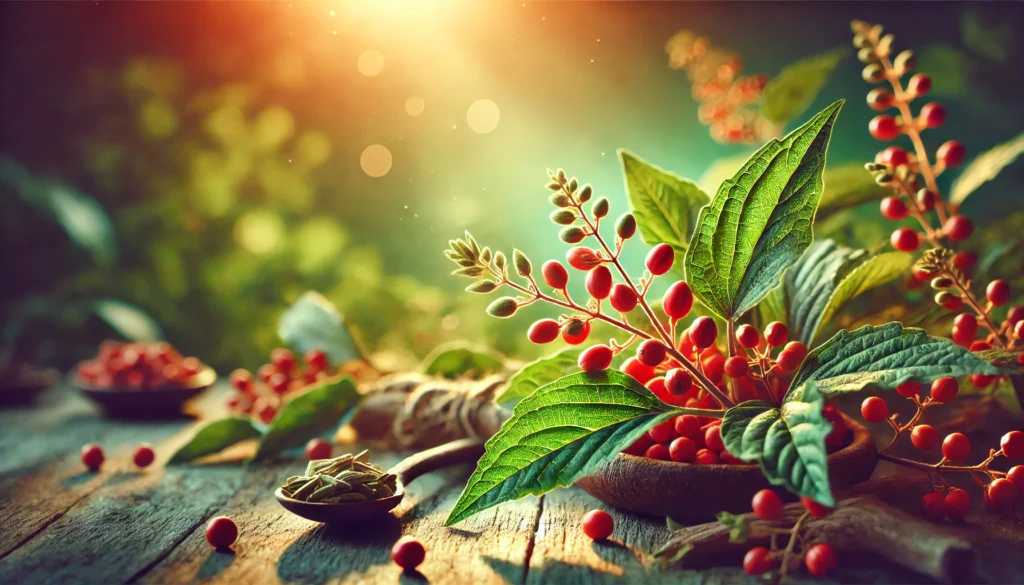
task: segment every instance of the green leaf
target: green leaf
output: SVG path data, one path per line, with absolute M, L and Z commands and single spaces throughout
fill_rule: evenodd
M 1006 63 L 1013 46 L 1013 27 L 1005 23 L 998 26 L 988 26 L 981 21 L 981 16 L 977 10 L 968 10 L 961 19 L 961 36 L 964 46 L 981 55 L 998 63 Z
M 864 167 L 862 163 L 854 162 L 828 166 L 823 173 L 824 189 L 821 196 L 817 216 L 818 220 L 838 212 L 868 201 L 877 201 L 886 195 L 885 190 L 875 182 L 873 177 Z
M 821 414 L 825 398 L 818 392 L 814 382 L 809 382 L 799 398 L 787 396 L 781 408 L 766 402 L 756 401 L 743 403 L 727 410 L 722 423 L 722 436 L 726 449 L 744 461 L 760 463 L 765 477 L 774 485 L 780 485 L 800 496 L 807 496 L 824 505 L 834 507 L 835 501 L 829 485 L 825 438 L 832 430 L 832 424 Z
M 725 319 L 738 317 L 754 306 L 773 288 L 778 285 L 784 271 L 797 261 L 813 240 L 811 224 L 822 192 L 822 172 L 832 128 L 843 102 L 839 100 L 782 140 L 773 140 L 760 149 L 734 177 L 722 184 L 711 203 L 700 211 L 698 223 L 685 258 L 685 274 L 694 293 L 704 305 Z
M 159 325 L 143 310 L 131 304 L 115 299 L 103 299 L 95 302 L 93 308 L 97 315 L 105 321 L 125 339 L 133 341 L 157 341 L 163 339 L 163 334 Z
M 201 425 L 192 439 L 178 449 L 168 462 L 172 464 L 185 463 L 216 453 L 228 447 L 243 441 L 258 438 L 263 434 L 249 417 L 232 417 L 206 422 Z
M 786 66 L 779 74 L 768 82 L 764 89 L 760 109 L 761 114 L 769 121 L 783 125 L 803 114 L 806 109 L 812 105 L 833 70 L 850 52 L 844 47 L 839 47 L 820 55 L 803 59 Z
M 267 430 L 259 444 L 254 459 L 259 460 L 268 459 L 290 448 L 297 447 L 339 425 L 344 416 L 359 402 L 360 395 L 351 379 L 347 377 L 326 379 L 301 392 L 286 402 Z
M 584 348 L 580 347 L 568 347 L 552 355 L 541 358 L 525 365 L 509 379 L 503 391 L 496 399 L 497 404 L 505 404 L 525 398 L 541 387 L 569 374 L 579 370 L 578 359 Z
M 543 386 L 518 404 L 499 432 L 487 442 L 485 452 L 446 522 L 449 526 L 489 507 L 532 494 L 539 495 L 560 487 L 565 487 L 609 461 L 653 424 L 669 417 L 668 407 L 632 378 L 615 370 L 596 373 L 577 373 Z
M 363 359 L 362 354 L 345 321 L 333 304 L 317 292 L 307 291 L 281 316 L 278 326 L 278 334 L 287 345 L 300 354 L 315 349 L 325 352 L 331 364 L 339 365 L 357 359 Z
M 927 383 L 941 377 L 958 377 L 973 374 L 999 375 L 1007 372 L 987 362 L 949 340 L 930 336 L 923 329 L 905 328 L 898 321 L 878 326 L 865 326 L 854 331 L 842 331 L 820 346 L 810 352 L 791 382 L 789 394 L 799 396 L 802 386 L 813 380 L 825 398 L 860 390 L 870 384 L 891 388 L 908 381 Z
M 699 209 L 711 200 L 694 182 L 653 165 L 624 149 L 619 149 L 618 153 L 622 167 L 627 194 L 643 241 L 650 246 L 665 243 L 671 244 L 676 253 L 675 267 L 682 267 L 682 262 Z
M 716 159 L 706 168 L 704 172 L 697 181 L 698 186 L 705 192 L 716 192 L 721 184 L 735 175 L 748 161 L 755 152 L 752 150 L 743 149 L 743 151 L 733 155 Z M 862 165 L 858 165 L 862 172 L 866 172 Z
M 998 145 L 974 158 L 955 180 L 950 191 L 950 205 L 960 205 L 963 201 L 983 184 L 994 179 L 1006 167 L 1013 163 L 1024 151 L 1024 132 L 1010 140 Z
M 749 532 L 749 522 L 747 516 L 743 515 L 734 515 L 723 511 L 718 513 L 716 517 L 719 522 L 729 530 L 729 542 L 734 543 L 742 543 L 747 540 Z
M 423 363 L 423 370 L 426 374 L 448 378 L 454 378 L 462 376 L 478 377 L 501 370 L 504 365 L 504 358 L 494 352 L 487 349 L 468 345 L 459 342 L 455 342 L 437 347 L 425 359 Z

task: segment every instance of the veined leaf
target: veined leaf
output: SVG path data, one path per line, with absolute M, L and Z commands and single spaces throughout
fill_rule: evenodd
M 695 183 L 651 164 L 624 149 L 618 151 L 623 171 L 626 189 L 642 240 L 650 246 L 662 243 L 669 243 L 676 252 L 676 261 L 673 266 L 680 267 L 700 208 L 708 203 L 710 199 Z
M 774 485 L 782 485 L 797 495 L 809 497 L 826 506 L 835 507 L 835 501 L 829 485 L 825 438 L 832 430 L 832 425 L 822 414 L 824 399 L 812 380 L 805 385 L 799 398 L 788 396 L 780 408 L 763 401 L 746 402 L 727 410 L 722 423 L 722 436 L 726 449 L 744 461 L 759 462 L 766 477 Z
M 333 428 L 338 426 L 343 418 L 359 401 L 360 395 L 351 379 L 347 377 L 329 378 L 301 392 L 286 402 L 267 430 L 259 444 L 254 459 L 258 460 L 270 458 L 287 449 L 299 446 Z
M 471 346 L 458 342 L 438 346 L 424 359 L 423 368 L 425 374 L 450 378 L 455 378 L 460 376 L 479 377 L 483 375 L 499 371 L 505 366 L 503 357 L 485 348 Z
M 671 415 L 669 408 L 631 377 L 615 370 L 602 372 L 573 374 L 541 387 L 514 407 L 512 416 L 486 444 L 486 450 L 446 522 L 449 526 L 489 507 L 532 494 L 539 495 L 560 487 L 565 487 L 609 461 L 650 427 Z
M 503 391 L 495 400 L 499 404 L 505 404 L 519 400 L 528 396 L 541 387 L 569 374 L 579 370 L 578 359 L 584 348 L 578 347 L 568 347 L 552 355 L 541 358 L 525 365 L 509 379 Z
M 249 417 L 232 417 L 218 420 L 210 421 L 201 425 L 192 439 L 178 449 L 169 461 L 170 464 L 185 463 L 219 452 L 228 447 L 243 441 L 260 437 L 262 432 Z
M 722 184 L 711 203 L 702 209 L 685 260 L 686 275 L 692 289 L 704 305 L 725 319 L 738 317 L 754 306 L 773 288 L 778 285 L 784 271 L 797 261 L 812 241 L 812 223 L 822 190 L 822 172 L 831 131 L 842 104 L 839 100 L 782 140 L 773 140 L 760 149 L 734 177 Z
M 959 205 L 971 194 L 985 183 L 994 179 L 1006 167 L 1013 163 L 1024 151 L 1024 132 L 1010 140 L 998 145 L 974 158 L 955 180 L 950 191 L 950 204 Z
M 326 353 L 331 364 L 339 365 L 362 357 L 359 347 L 348 328 L 343 318 L 331 302 L 315 291 L 307 291 L 281 316 L 278 327 L 278 333 L 282 340 L 295 351 L 301 354 L 313 349 L 317 349 Z
M 735 175 L 747 162 L 753 154 L 753 150 L 744 150 L 743 152 L 714 160 L 705 170 L 697 181 L 698 186 L 705 192 L 716 192 L 721 184 Z M 862 172 L 866 172 L 861 164 L 858 166 Z
M 824 189 L 822 193 L 818 209 L 817 217 L 819 221 L 823 218 L 845 209 L 858 205 L 867 201 L 877 201 L 886 195 L 885 190 L 875 182 L 871 173 L 865 170 L 863 164 L 855 162 L 828 166 L 823 173 Z
M 779 124 L 785 124 L 799 116 L 815 101 L 821 89 L 827 81 L 832 71 L 850 52 L 844 47 L 839 47 L 820 55 L 803 59 L 786 66 L 777 76 L 770 80 L 764 88 L 760 109 L 761 114 L 769 121 Z
M 820 346 L 811 351 L 792 380 L 789 394 L 798 399 L 803 386 L 811 381 L 815 382 L 821 394 L 828 398 L 843 393 L 858 391 L 870 384 L 891 388 L 908 381 L 927 383 L 941 377 L 958 377 L 973 374 L 985 374 L 994 375 L 1010 373 L 987 362 L 949 340 L 930 336 L 923 329 L 905 328 L 897 321 L 879 326 L 865 326 L 854 331 L 842 331 Z

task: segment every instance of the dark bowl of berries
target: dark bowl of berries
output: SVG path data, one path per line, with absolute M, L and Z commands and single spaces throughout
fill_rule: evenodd
M 195 357 L 184 357 L 171 346 L 164 342 L 148 343 L 105 341 L 94 359 L 81 362 L 72 374 L 73 384 L 87 396 L 102 407 L 108 415 L 120 418 L 172 418 L 181 415 L 184 403 L 216 383 L 216 372 Z
M 687 415 L 672 419 L 661 428 L 656 427 L 602 469 L 577 481 L 577 485 L 595 497 L 616 507 L 643 514 L 672 518 L 681 522 L 700 522 L 714 519 L 718 512 L 742 513 L 749 510 L 752 497 L 762 489 L 771 487 L 758 465 L 742 462 L 723 449 L 717 423 Z M 828 448 L 829 479 L 834 488 L 848 487 L 870 478 L 877 462 L 877 451 L 869 429 L 827 405 L 825 413 L 836 429 L 826 442 Z

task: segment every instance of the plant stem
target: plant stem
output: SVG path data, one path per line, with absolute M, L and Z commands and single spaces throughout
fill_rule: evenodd
M 779 573 L 779 582 L 784 579 L 788 571 L 790 559 L 797 540 L 797 536 L 803 524 L 810 516 L 810 512 L 804 512 L 796 522 L 793 528 L 786 548 L 784 552 Z
M 983 462 L 977 465 L 972 466 L 960 465 L 946 465 L 946 458 L 934 464 L 930 464 L 906 458 L 888 454 L 883 451 L 879 453 L 878 457 L 883 460 L 930 473 L 943 472 L 954 472 L 985 473 L 993 477 L 1004 477 L 1007 473 L 1000 471 L 988 469 L 988 464 L 995 458 L 991 456 Z
M 955 272 L 947 267 L 944 272 L 946 276 L 950 277 L 953 282 L 955 287 L 960 291 L 964 300 L 978 315 L 983 321 L 983 325 L 992 332 L 996 343 L 999 348 L 1006 349 L 1006 344 L 1002 337 L 987 313 L 981 307 L 973 297 L 967 285 L 960 280 Z
M 937 231 L 931 225 L 924 214 L 924 210 L 919 207 L 915 197 L 910 188 L 905 182 L 897 177 L 894 179 L 898 184 L 901 192 L 905 193 L 910 202 L 909 212 L 919 221 L 929 242 L 935 247 L 942 247 L 939 239 L 942 235 L 936 235 Z

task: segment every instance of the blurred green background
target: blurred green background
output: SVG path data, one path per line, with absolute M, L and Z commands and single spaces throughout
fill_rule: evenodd
M 92 352 L 103 337 L 158 334 L 220 369 L 258 366 L 276 342 L 275 325 L 283 308 L 307 288 L 321 291 L 344 311 L 365 345 L 398 367 L 409 365 L 446 340 L 469 339 L 521 358 L 536 355 L 523 334 L 532 317 L 552 312 L 536 305 L 513 320 L 487 319 L 482 310 L 488 298 L 470 298 L 441 252 L 468 227 L 482 243 L 507 252 L 517 246 L 538 263 L 565 253 L 549 220 L 545 169 L 562 167 L 610 198 L 616 215 L 627 206 L 615 149 L 622 147 L 682 176 L 697 179 L 717 160 L 750 152 L 755 146 L 717 144 L 699 120 L 686 75 L 669 67 L 664 43 L 679 30 L 693 30 L 743 57 L 743 72 L 774 75 L 792 61 L 849 45 L 851 17 L 882 23 L 895 35 L 897 48 L 915 48 L 950 116 L 947 125 L 926 135 L 930 147 L 957 137 L 975 154 L 1017 135 L 1024 126 L 1024 61 L 1019 40 L 1024 21 L 1019 3 L 858 3 L 510 2 L 410 0 L 405 2 L 143 3 L 4 3 L 0 8 L 0 236 L 2 243 L 0 311 L 6 344 L 37 363 L 66 366 Z M 881 146 L 867 134 L 866 86 L 850 50 L 808 111 L 848 98 L 833 137 L 829 165 L 869 161 Z M 982 226 L 978 244 L 1021 237 L 1019 167 L 969 199 L 963 211 Z M 818 225 L 817 232 L 863 247 L 886 241 L 893 226 L 880 217 L 875 200 Z M 639 263 L 647 249 L 639 241 L 626 246 L 626 263 Z

